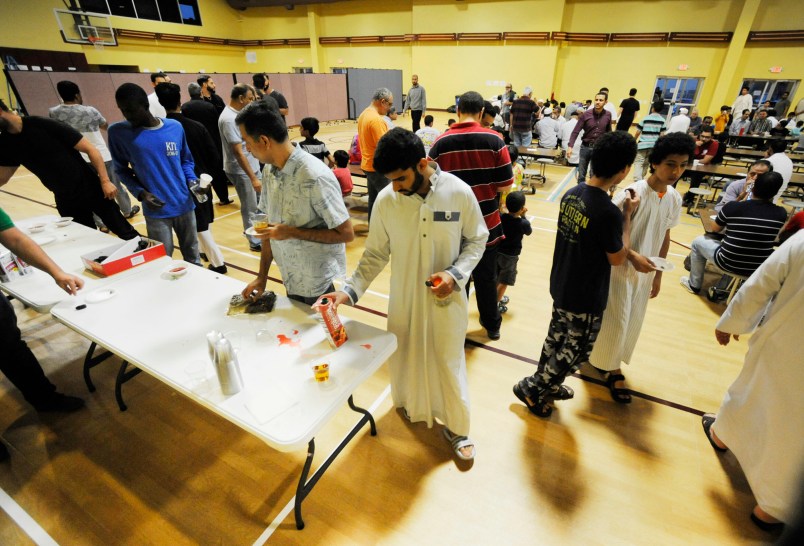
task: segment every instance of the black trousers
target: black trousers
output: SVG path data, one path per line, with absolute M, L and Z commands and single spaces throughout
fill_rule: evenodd
M 122 215 L 116 202 L 105 198 L 98 181 L 88 181 L 86 186 L 70 194 L 55 194 L 57 210 L 63 216 L 71 216 L 79 224 L 95 229 L 95 223 L 92 216 L 93 212 L 98 215 L 109 230 L 122 239 L 129 240 L 140 235 Z
M 497 290 L 497 265 L 498 243 L 493 246 L 487 246 L 481 259 L 473 271 L 470 281 L 466 283 L 467 296 L 472 281 L 475 285 L 475 294 L 481 325 L 489 331 L 499 331 L 502 319 L 498 309 Z
M 371 171 L 366 171 L 368 195 L 368 217 L 370 219 L 374 202 L 376 199 L 378 194 L 384 187 L 390 183 L 388 179 L 385 175 Z
M 411 110 L 412 124 L 412 130 L 414 133 L 420 129 L 421 127 L 420 123 L 422 118 L 423 112 L 422 110 Z
M 17 319 L 13 307 L 5 295 L 0 294 L 0 347 L 3 353 L 0 357 L 0 370 L 20 391 L 25 399 L 34 406 L 45 401 L 55 392 L 56 388 L 46 377 L 37 359 L 25 342 L 21 337 L 21 333 L 17 325 Z

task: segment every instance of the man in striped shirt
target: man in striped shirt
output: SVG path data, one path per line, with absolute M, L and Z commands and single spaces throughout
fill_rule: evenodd
M 648 166 L 646 160 L 651 152 L 659 136 L 665 132 L 667 128 L 665 118 L 660 113 L 664 106 L 663 101 L 655 101 L 652 106 L 650 114 L 637 124 L 637 130 L 635 136 L 638 140 L 638 152 L 633 167 L 633 180 L 636 182 L 644 179 Z
M 457 111 L 459 120 L 433 143 L 428 155 L 446 172 L 451 172 L 470 186 L 479 203 L 489 234 L 485 252 L 472 273 L 481 325 L 486 329 L 490 340 L 500 339 L 500 327 L 502 320 L 497 303 L 497 246 L 504 237 L 499 211 L 499 194 L 513 185 L 513 172 L 507 148 L 499 133 L 481 127 L 479 122 L 483 115 L 484 99 L 479 93 L 471 91 L 461 95 Z
M 772 203 L 773 198 L 783 183 L 780 173 L 768 172 L 757 177 L 750 200 L 729 203 L 719 212 L 712 229 L 718 232 L 728 227 L 726 235 L 722 242 L 700 236 L 692 242 L 690 277 L 681 277 L 680 282 L 691 293 L 698 294 L 702 286 L 705 266 L 708 260 L 727 272 L 749 277 L 773 251 L 774 242 L 787 217 L 786 209 Z

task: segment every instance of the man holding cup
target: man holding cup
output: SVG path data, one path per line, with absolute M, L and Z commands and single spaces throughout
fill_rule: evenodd
M 167 255 L 171 257 L 173 250 L 173 231 L 177 236 L 184 261 L 200 265 L 200 259 L 196 234 L 195 207 L 189 187 L 199 184 L 194 169 L 194 162 L 181 124 L 174 120 L 156 118 L 149 112 L 147 95 L 142 88 L 132 83 L 125 83 L 116 89 L 115 100 L 126 121 L 115 123 L 108 130 L 109 145 L 116 173 L 132 194 L 142 201 L 148 237 L 164 244 Z
M 345 275 L 345 244 L 355 238 L 349 214 L 343 202 L 340 186 L 334 174 L 318 159 L 291 143 L 286 125 L 279 114 L 271 109 L 265 102 L 259 101 L 245 107 L 237 116 L 235 121 L 250 153 L 265 165 L 259 209 L 267 218 L 252 217 L 257 237 L 262 240 L 260 269 L 257 278 L 246 286 L 243 297 L 254 297 L 262 294 L 265 288 L 271 263 L 276 260 L 289 298 L 309 304 L 314 303 L 322 294 L 333 291 L 333 279 Z M 257 225 L 264 225 L 265 229 L 258 229 Z

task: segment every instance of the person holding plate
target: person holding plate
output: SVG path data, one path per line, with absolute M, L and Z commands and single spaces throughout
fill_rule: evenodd
M 641 204 L 633 215 L 631 230 L 631 245 L 626 263 L 612 268 L 607 307 L 604 312 L 600 331 L 590 357 L 590 364 L 603 375 L 614 402 L 631 403 L 631 397 L 624 385 L 621 362 L 629 363 L 638 339 L 649 300 L 659 294 L 662 278 L 662 270 L 669 264 L 666 260 L 670 242 L 670 229 L 679 224 L 683 198 L 672 186 L 683 174 L 688 164 L 692 162 L 696 142 L 688 134 L 679 132 L 666 134 L 657 140 L 649 155 L 650 176 L 615 193 L 613 203 L 621 208 L 629 192 L 634 191 L 640 198 Z

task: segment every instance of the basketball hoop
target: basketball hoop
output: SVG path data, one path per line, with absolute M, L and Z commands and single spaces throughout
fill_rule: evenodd
M 87 39 L 94 47 L 96 51 L 103 51 L 104 47 L 104 44 L 102 40 L 99 36 L 88 36 Z

